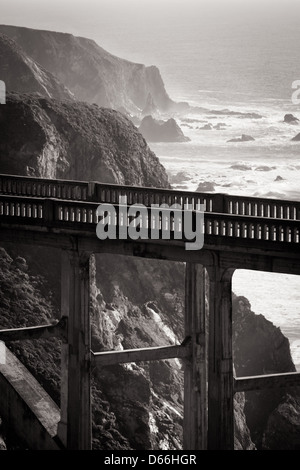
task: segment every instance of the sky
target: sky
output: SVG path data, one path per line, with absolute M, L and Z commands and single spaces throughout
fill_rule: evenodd
M 183 6 L 187 14 L 212 15 L 217 19 L 227 15 L 233 16 L 257 14 L 258 12 L 265 17 L 284 19 L 285 15 L 300 13 L 300 0 L 294 0 L 50 0 L 1 0 L 1 23 L 43 28 L 44 26 L 52 23 L 63 30 L 70 29 L 79 22 L 99 21 L 99 25 L 103 19 L 110 21 L 115 17 L 122 17 L 125 23 L 127 15 L 134 15 L 140 20 L 146 18 L 153 21 L 163 18 L 167 21 L 172 19 L 172 15 L 182 14 Z

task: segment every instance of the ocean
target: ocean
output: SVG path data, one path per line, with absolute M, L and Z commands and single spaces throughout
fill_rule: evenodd
M 202 109 L 184 116 L 175 116 L 185 135 L 191 138 L 190 142 L 149 144 L 168 172 L 175 188 L 191 190 L 206 187 L 215 192 L 300 200 L 300 143 L 290 141 L 300 130 L 300 126 L 283 123 L 284 114 L 291 113 L 300 118 L 300 105 L 292 102 L 293 82 L 300 79 L 299 45 L 300 41 L 300 2 L 296 0 L 135 0 L 110 0 L 75 2 L 54 0 L 50 6 L 37 2 L 34 16 L 16 11 L 10 16 L 3 5 L 2 23 L 68 32 L 91 38 L 108 51 L 123 58 L 148 65 L 158 65 L 169 96 L 176 101 L 185 101 Z M 255 314 L 262 314 L 280 328 L 290 341 L 292 355 L 296 368 L 300 372 L 300 277 L 280 274 L 245 271 L 235 271 L 233 282 L 234 293 L 248 297 Z M 229 143 L 230 139 L 239 137 L 243 134 L 252 136 L 255 140 L 247 142 Z M 200 129 L 208 124 L 211 129 Z M 60 15 L 55 15 L 56 7 Z

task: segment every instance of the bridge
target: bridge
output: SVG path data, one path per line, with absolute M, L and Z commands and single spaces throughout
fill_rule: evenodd
M 300 386 L 300 373 L 292 373 L 236 378 L 233 373 L 232 340 L 232 275 L 237 268 L 300 275 L 300 203 L 292 201 L 171 190 L 65 180 L 52 180 L 11 175 L 0 175 L 0 241 L 5 242 L 56 247 L 61 250 L 61 318 L 57 324 L 0 331 L 0 340 L 7 342 L 25 339 L 60 337 L 62 341 L 61 376 L 61 410 L 54 410 L 49 441 L 60 448 L 75 449 L 91 449 L 91 422 L 90 377 L 92 365 L 105 366 L 110 364 L 178 358 L 184 360 L 184 393 L 183 446 L 186 450 L 209 449 L 234 449 L 234 414 L 233 401 L 234 393 L 267 388 Z M 89 298 L 90 256 L 95 253 L 107 253 L 186 263 L 185 316 L 185 340 L 179 345 L 119 351 L 91 352 Z M 135 204 L 147 207 L 147 217 L 139 224 L 149 234 L 149 238 L 101 240 L 96 236 L 96 225 L 100 219 L 97 210 L 100 203 L 111 204 L 119 215 L 120 210 L 119 197 L 126 197 L 129 205 Z M 176 223 L 176 212 L 172 212 L 168 223 L 169 239 L 164 238 L 164 221 L 161 215 L 152 220 L 150 209 L 153 204 L 183 205 L 188 203 L 191 213 L 195 215 L 200 204 L 205 206 L 203 229 L 204 233 L 204 244 L 201 250 L 186 250 L 182 225 Z M 154 228 L 158 231 L 158 239 L 151 239 L 149 231 Z M 110 224 L 117 226 L 121 223 L 117 217 L 110 220 Z M 124 218 L 122 224 L 126 227 L 132 220 Z M 2 407 L 0 414 L 12 420 Z M 36 448 L 43 447 L 38 440 L 33 441 Z

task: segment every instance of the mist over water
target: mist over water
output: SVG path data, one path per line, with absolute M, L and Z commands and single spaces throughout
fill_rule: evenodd
M 185 116 L 175 116 L 183 131 L 192 141 L 178 144 L 149 144 L 166 168 L 176 188 L 196 190 L 201 183 L 210 182 L 215 192 L 300 200 L 300 143 L 290 141 L 300 131 L 300 127 L 283 123 L 284 114 L 291 113 L 300 118 L 300 106 L 292 103 L 292 82 L 300 79 L 299 45 L 300 41 L 300 2 L 296 0 L 184 0 L 121 0 L 45 2 L 32 1 L 24 2 L 13 0 L 2 0 L 1 23 L 67 32 L 94 39 L 98 44 L 112 53 L 126 59 L 159 67 L 168 92 L 174 101 L 186 101 L 203 109 Z M 300 371 L 300 310 L 299 303 L 300 277 L 237 270 L 234 277 L 233 290 L 239 295 L 245 295 L 250 301 L 254 312 L 265 316 L 281 329 L 289 337 L 294 361 Z M 251 135 L 256 140 L 249 142 L 232 143 L 226 142 L 243 134 Z M 260 118 L 235 115 L 231 112 L 249 113 L 261 116 Z M 213 113 L 224 109 L 230 110 L 230 115 Z M 207 124 L 212 125 L 210 130 L 200 129 Z M 180 171 L 184 175 L 179 179 L 175 177 Z

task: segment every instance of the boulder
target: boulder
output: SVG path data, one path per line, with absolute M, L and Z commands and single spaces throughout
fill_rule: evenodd
M 292 114 L 286 114 L 284 117 L 284 122 L 290 124 L 294 125 L 298 125 L 299 121 L 299 119 Z
M 228 142 L 239 142 L 254 141 L 255 139 L 251 136 L 243 134 L 242 135 L 242 136 L 238 138 L 234 138 L 227 141 Z
M 176 121 L 172 118 L 166 121 L 160 121 L 156 120 L 151 116 L 145 116 L 140 125 L 139 130 L 148 142 L 186 142 L 190 140 L 189 138 L 185 136 Z
M 215 190 L 215 183 L 207 181 L 203 181 L 205 182 L 200 182 L 198 186 L 196 191 L 199 192 L 211 192 Z

